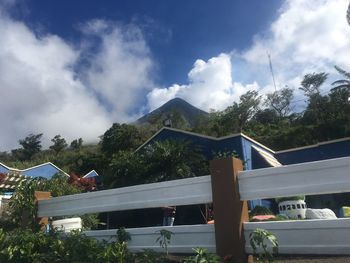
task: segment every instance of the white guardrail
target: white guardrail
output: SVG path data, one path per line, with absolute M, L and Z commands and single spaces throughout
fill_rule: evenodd
M 249 243 L 249 234 L 257 228 L 261 228 L 272 232 L 277 238 L 279 245 L 278 254 L 312 254 L 335 255 L 350 255 L 350 218 L 340 218 L 342 219 L 321 220 L 323 219 L 315 220 L 281 221 L 273 222 L 260 222 L 256 223 L 250 222 L 244 224 L 244 232 L 246 243 L 245 248 L 247 253 L 252 253 L 253 251 Z
M 171 205 L 179 206 L 184 205 L 209 203 L 213 201 L 210 176 L 199 177 L 108 190 L 60 197 L 44 200 L 38 202 L 38 217 L 45 217 L 70 215 L 160 207 Z M 289 196 L 346 192 L 350 192 L 350 157 L 341 158 L 279 167 L 240 172 L 238 177 L 240 198 L 244 200 L 248 200 Z M 244 223 L 245 247 L 248 253 L 252 252 L 249 242 L 249 235 L 255 228 L 262 228 L 270 231 L 275 234 L 279 242 L 279 254 L 350 254 L 350 219 L 333 219 L 331 220 L 310 220 L 250 223 Z M 129 246 L 132 251 L 136 251 L 148 248 L 159 250 L 159 246 L 155 242 L 159 230 L 168 229 L 174 233 L 169 248 L 169 252 L 184 253 L 190 253 L 193 247 L 205 247 L 211 252 L 215 252 L 215 233 L 213 225 L 191 225 L 189 226 L 158 227 L 127 229 L 132 238 Z M 87 235 L 100 239 L 111 240 L 117 230 L 101 230 L 99 231 L 85 231 Z
M 239 173 L 239 188 L 241 200 L 248 200 L 281 197 L 299 195 L 305 195 L 333 193 L 350 192 L 350 157 L 341 158 L 270 168 L 247 171 L 243 171 Z M 286 221 L 264 222 L 252 222 L 244 223 L 244 232 L 246 243 L 245 248 L 247 253 L 253 253 L 249 243 L 249 234 L 257 228 L 261 228 L 270 231 L 276 236 L 279 243 L 279 254 L 327 254 L 350 255 L 350 219 L 332 219 L 330 220 L 308 220 Z
M 239 172 L 239 190 L 241 200 L 251 200 L 258 199 L 282 197 L 300 195 L 324 194 L 331 193 L 350 192 L 350 157 L 319 161 L 269 168 L 245 171 Z
M 164 248 L 163 250 L 155 240 L 160 236 L 158 231 L 165 229 L 173 233 L 170 244 L 167 246 L 170 253 L 193 253 L 192 249 L 197 247 L 206 248 L 209 252 L 214 253 L 216 252 L 215 232 L 214 225 L 186 225 L 182 226 L 174 226 L 170 227 L 168 226 L 125 229 L 131 234 L 131 241 L 128 242 L 128 247 L 131 251 L 136 252 L 145 249 L 151 249 L 158 252 L 164 252 Z M 116 235 L 117 230 L 112 230 L 84 231 L 84 233 L 88 236 L 101 240 L 113 241 Z
M 153 208 L 171 205 L 175 206 L 197 204 L 212 203 L 211 179 L 209 175 L 198 177 L 148 184 L 94 192 L 57 197 L 46 200 L 39 201 L 38 206 L 38 217 L 74 215 L 103 212 L 127 210 L 149 208 Z

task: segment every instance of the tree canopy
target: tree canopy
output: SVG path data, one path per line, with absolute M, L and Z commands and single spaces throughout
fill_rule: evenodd
M 60 137 L 62 136 L 61 135 L 57 135 L 52 139 L 50 140 L 54 143 L 49 148 L 53 150 L 56 154 L 60 153 L 61 151 L 67 147 L 67 144 L 65 139 Z
M 139 145 L 141 141 L 141 137 L 139 132 L 137 128 L 133 125 L 114 123 L 111 128 L 107 130 L 104 134 L 101 139 L 101 149 L 103 153 L 110 157 L 111 156 L 121 150 L 135 149 L 135 147 Z
M 14 150 L 13 149 L 13 153 L 19 160 L 23 161 L 26 160 L 30 160 L 34 155 L 40 152 L 42 147 L 41 143 L 41 139 L 43 135 L 42 133 L 38 134 L 30 134 L 23 139 L 19 139 L 19 143 L 22 147 L 22 148 Z

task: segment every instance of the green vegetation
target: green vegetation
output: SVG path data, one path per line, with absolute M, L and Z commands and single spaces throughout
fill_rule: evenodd
M 250 214 L 250 218 L 251 217 L 258 215 L 273 215 L 273 213 L 270 209 L 266 207 L 260 206 L 256 205 L 258 206 L 255 206 L 253 210 L 251 210 L 249 216 Z
M 159 246 L 165 250 L 166 255 L 168 255 L 168 245 L 170 244 L 171 238 L 174 233 L 165 229 L 163 229 L 159 231 L 159 235 L 161 235 L 156 239 L 156 243 L 159 243 Z
M 268 231 L 263 229 L 258 228 L 251 232 L 249 236 L 250 242 L 251 247 L 253 248 L 253 252 L 256 256 L 257 263 L 258 262 L 272 262 L 273 260 L 273 254 L 269 251 L 268 246 L 268 241 L 272 246 L 272 252 L 276 254 L 278 253 L 278 242 L 276 238 L 272 233 Z
M 42 227 L 38 224 L 37 217 L 37 207 L 34 195 L 35 191 L 49 191 L 53 197 L 80 193 L 86 191 L 86 189 L 91 190 L 90 185 L 86 188 L 87 183 L 83 182 L 69 180 L 66 176 L 57 174 L 51 180 L 41 179 L 36 179 L 21 181 L 17 187 L 14 196 L 11 198 L 8 209 L 3 214 L 0 219 L 0 227 L 9 231 L 15 229 L 29 229 L 33 231 L 37 231 Z M 99 222 L 96 214 L 88 214 L 81 216 L 83 223 L 83 228 L 86 229 L 96 228 Z M 53 219 L 63 219 L 60 217 L 56 217 Z
M 128 250 L 128 241 L 122 241 L 118 240 L 108 243 L 104 241 L 101 242 L 86 236 L 81 231 L 73 231 L 65 234 L 57 232 L 46 234 L 40 231 L 34 232 L 28 229 L 19 229 L 9 232 L 5 232 L 0 228 L 0 262 L 5 263 L 65 263 L 69 262 L 80 263 L 177 263 L 181 262 L 186 263 L 220 263 L 220 258 L 216 255 L 207 253 L 205 249 L 199 248 L 193 249 L 196 255 L 180 260 L 170 259 L 152 250 L 146 250 L 140 253 L 134 254 Z
M 194 248 L 193 251 L 197 254 L 194 256 L 190 257 L 183 262 L 184 263 L 217 263 L 221 262 L 219 257 L 217 255 L 213 254 L 207 253 L 207 250 L 202 248 Z M 229 261 L 224 261 L 227 262 Z

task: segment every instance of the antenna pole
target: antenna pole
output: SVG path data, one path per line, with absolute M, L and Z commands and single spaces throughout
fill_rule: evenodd
M 267 55 L 269 60 L 269 64 L 270 70 L 272 77 L 275 90 L 276 92 L 277 90 L 275 80 L 273 69 L 270 55 L 267 51 Z

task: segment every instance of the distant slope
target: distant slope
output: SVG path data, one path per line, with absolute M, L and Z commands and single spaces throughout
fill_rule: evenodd
M 170 119 L 172 122 L 172 126 L 178 128 L 193 127 L 197 120 L 202 116 L 207 116 L 208 113 L 195 107 L 184 100 L 179 98 L 175 98 L 165 103 L 165 104 L 149 113 L 138 119 L 134 124 L 138 125 L 142 125 L 149 124 L 154 125 L 163 123 L 165 120 Z

